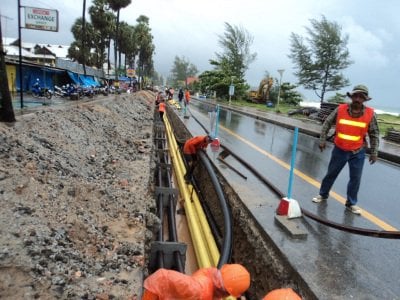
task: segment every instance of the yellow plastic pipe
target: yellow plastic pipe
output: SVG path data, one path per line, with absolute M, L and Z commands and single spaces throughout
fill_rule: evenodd
M 169 143 L 170 147 L 169 147 L 173 164 L 181 194 L 184 200 L 185 211 L 192 240 L 197 260 L 199 267 L 208 267 L 213 266 L 208 252 L 208 248 L 205 243 L 200 225 L 197 218 L 195 209 L 192 202 L 190 200 L 190 194 L 188 194 L 188 190 L 185 188 L 181 188 L 184 186 L 183 171 L 178 161 L 180 156 L 176 150 L 176 145 L 173 145 L 173 139 L 169 124 L 166 123 L 166 130 Z
M 173 134 L 173 131 L 169 122 L 164 114 L 164 122 L 166 129 L 170 153 L 178 184 L 184 203 L 189 229 L 193 243 L 198 264 L 200 268 L 205 267 L 217 266 L 220 254 L 203 210 L 200 203 L 199 197 L 191 184 L 185 184 L 184 175 L 186 173 L 186 169 L 176 141 Z
M 184 183 L 183 176 L 186 171 L 186 169 L 179 151 L 179 149 L 171 129 L 170 131 L 170 135 L 172 139 L 173 148 L 175 152 L 180 169 L 182 171 L 181 176 L 179 176 L 181 180 L 179 184 L 182 190 L 188 189 L 188 193 L 190 194 L 190 199 L 193 203 L 195 207 L 195 213 L 194 217 L 196 217 L 201 227 L 203 238 L 206 242 L 206 246 L 208 247 L 208 252 L 212 258 L 213 265 L 217 265 L 219 260 L 220 254 L 216 244 L 206 217 L 201 205 L 200 200 L 197 194 L 194 190 L 192 185 L 187 185 Z M 171 128 L 169 124 L 168 123 L 168 128 Z

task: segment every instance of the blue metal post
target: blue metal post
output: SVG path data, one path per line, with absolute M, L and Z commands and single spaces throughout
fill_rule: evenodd
M 214 137 L 216 138 L 218 137 L 218 133 L 219 117 L 220 107 L 218 104 L 216 107 L 216 118 L 215 133 Z
M 292 150 L 291 162 L 290 171 L 289 181 L 288 188 L 288 196 L 287 194 L 288 199 L 291 199 L 292 190 L 293 176 L 295 164 L 296 157 L 296 153 L 298 136 L 298 129 L 296 126 L 294 132 L 294 137 L 293 141 Z

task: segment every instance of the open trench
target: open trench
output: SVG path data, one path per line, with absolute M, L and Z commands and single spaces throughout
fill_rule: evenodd
M 233 242 L 231 258 L 230 262 L 239 263 L 245 266 L 249 271 L 251 275 L 251 285 L 245 295 L 246 299 L 260 299 L 268 292 L 274 289 L 285 287 L 290 287 L 298 293 L 304 299 L 318 299 L 296 270 L 291 266 L 286 257 L 275 244 L 257 221 L 226 179 L 218 172 L 217 168 L 213 167 L 215 173 L 221 185 L 225 198 L 229 205 L 231 212 L 233 224 Z M 204 166 L 201 164 L 194 170 L 194 176 L 196 180 L 201 197 L 201 200 L 209 221 L 215 229 L 215 239 L 219 248 L 221 249 L 224 229 L 224 217 L 209 175 Z M 185 126 L 178 115 L 171 108 L 167 108 L 167 113 L 169 121 L 174 131 L 177 141 L 184 141 L 192 136 Z M 193 258 L 188 256 L 194 252 L 188 251 L 186 267 L 193 270 Z M 187 231 L 178 228 L 178 237 L 187 236 Z M 192 270 L 185 270 L 190 274 Z M 179 224 L 185 224 L 180 221 Z

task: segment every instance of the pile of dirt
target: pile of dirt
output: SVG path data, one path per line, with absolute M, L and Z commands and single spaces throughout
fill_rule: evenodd
M 17 122 L 11 126 L 0 124 L 0 299 L 135 299 L 140 293 L 143 278 L 145 243 L 151 236 L 151 228 L 158 225 L 158 218 L 147 211 L 155 207 L 151 191 L 152 177 L 153 118 L 154 114 L 153 95 L 144 91 L 135 94 L 115 97 L 92 103 L 70 105 L 60 108 L 51 107 L 43 108 L 27 116 L 19 117 Z

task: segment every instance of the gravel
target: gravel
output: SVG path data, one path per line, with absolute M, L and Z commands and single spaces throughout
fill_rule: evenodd
M 0 299 L 136 299 L 140 296 L 145 266 L 146 241 L 151 239 L 152 226 L 157 226 L 157 218 L 150 211 L 154 210 L 154 201 L 152 193 L 153 103 L 153 94 L 146 92 L 140 92 L 131 95 L 115 96 L 90 103 L 79 103 L 57 107 L 44 107 L 31 114 L 19 117 L 15 125 L 0 123 Z

